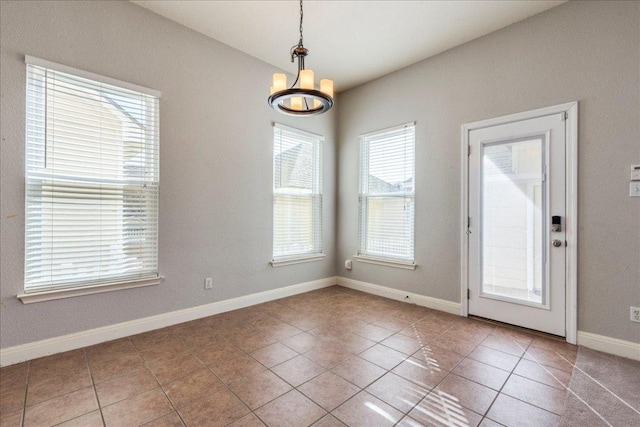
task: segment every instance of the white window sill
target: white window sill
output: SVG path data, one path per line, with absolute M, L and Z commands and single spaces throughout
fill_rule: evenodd
M 356 255 L 355 258 L 358 262 L 360 262 L 379 265 L 397 268 L 411 270 L 415 270 L 416 266 L 415 262 L 409 261 L 391 260 L 387 259 L 375 258 L 367 256 L 361 255 Z
M 82 288 L 62 289 L 20 294 L 16 296 L 25 304 L 75 297 L 85 295 L 114 291 L 133 288 L 157 285 L 164 279 L 163 275 L 151 278 L 122 282 L 118 282 L 92 286 Z
M 293 257 L 285 258 L 274 259 L 269 262 L 273 267 L 277 267 L 296 264 L 323 260 L 326 256 L 326 254 L 313 254 L 315 255 Z

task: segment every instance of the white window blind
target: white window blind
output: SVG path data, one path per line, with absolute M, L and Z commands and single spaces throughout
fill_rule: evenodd
M 26 221 L 25 244 L 25 293 L 77 288 L 139 280 L 158 276 L 158 240 L 159 130 L 158 123 L 159 95 L 146 93 L 112 84 L 114 80 L 92 75 L 55 64 L 27 57 L 26 129 Z
M 322 163 L 321 155 L 323 137 L 275 124 L 274 129 L 274 139 L 273 156 L 274 177 L 273 190 L 274 194 L 273 254 L 274 260 L 279 259 L 322 253 L 322 181 L 321 177 Z
M 359 245 L 358 254 L 375 258 L 413 262 L 414 256 L 415 139 L 415 124 L 409 124 L 360 136 L 360 184 L 359 207 Z

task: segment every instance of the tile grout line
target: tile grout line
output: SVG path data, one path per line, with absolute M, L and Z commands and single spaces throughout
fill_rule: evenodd
M 520 362 L 523 358 L 526 350 L 524 350 L 517 363 L 509 374 L 500 388 L 500 389 L 483 415 L 482 420 L 481 418 L 480 424 L 486 418 L 492 421 L 495 421 L 487 416 L 500 395 L 503 394 L 502 391 L 509 380 L 514 373 L 515 369 Z M 531 344 L 529 342 L 527 349 Z M 502 423 L 497 423 L 500 424 Z
M 129 337 L 129 341 L 130 341 L 143 363 L 145 368 L 151 373 L 163 394 L 169 403 L 171 407 L 178 417 L 182 423 L 186 426 L 186 423 L 169 397 L 163 387 L 153 370 L 148 366 L 147 362 L 144 358 L 141 351 Z M 169 414 L 169 412 L 145 423 L 147 424 L 163 417 Z M 140 395 L 149 391 L 150 390 L 146 390 L 137 394 L 133 396 L 127 397 L 128 398 Z M 188 354 L 191 354 L 190 350 Z
M 82 350 L 83 356 L 85 358 L 86 368 L 88 374 L 91 382 L 91 385 L 85 387 L 81 387 L 77 389 L 36 403 L 32 406 L 47 402 L 54 399 L 69 395 L 82 389 L 91 387 L 94 393 L 94 396 L 98 405 L 98 409 L 96 409 L 100 411 L 103 425 L 106 425 L 104 421 L 99 403 L 99 399 L 97 397 L 97 393 L 95 389 L 95 384 L 88 364 L 88 360 L 86 356 L 85 347 L 73 351 Z M 77 419 L 90 413 L 95 411 L 90 411 L 60 422 L 54 425 L 56 426 Z M 26 401 L 25 403 L 25 411 L 26 409 Z
M 455 367 L 459 365 L 464 358 L 463 356 L 451 369 L 446 371 L 449 372 L 439 381 L 432 387 L 430 387 L 426 395 L 422 398 L 407 411 L 403 414 L 404 416 L 393 425 L 398 425 L 404 418 L 409 417 L 409 413 L 416 409 L 429 395 L 431 395 L 438 386 L 446 378 L 450 375 Z M 420 319 L 410 324 L 416 336 L 421 348 L 414 353 L 413 354 L 417 353 L 418 351 L 422 351 L 425 362 L 428 357 L 424 352 L 424 348 L 431 345 L 427 342 L 423 344 L 422 339 L 420 333 L 416 330 L 415 324 L 429 316 L 425 316 Z M 448 332 L 455 325 L 452 325 L 439 334 L 437 337 L 441 336 Z M 413 383 L 414 382 L 408 379 L 406 380 Z M 455 353 L 457 353 L 450 350 L 446 350 Z
M 326 411 L 322 406 L 318 405 L 318 403 L 311 399 L 297 388 L 309 382 L 323 374 L 330 371 L 333 368 L 327 369 L 320 364 L 325 371 L 311 378 L 299 385 L 297 387 L 290 383 L 280 376 L 270 368 L 266 366 L 256 359 L 250 354 L 245 352 L 247 355 L 255 360 L 263 366 L 270 372 L 288 385 L 292 387 L 291 389 L 284 393 L 265 403 L 259 407 L 254 410 L 250 408 L 249 409 L 253 415 L 266 425 L 269 425 L 255 412 L 259 409 L 265 406 L 281 397 L 290 392 L 294 390 L 301 394 L 307 398 L 316 405 L 326 412 L 324 415 L 317 420 L 313 420 L 309 426 L 310 426 L 321 419 L 330 414 L 330 411 Z M 294 357 L 280 363 L 285 363 L 290 360 L 296 357 L 301 356 L 315 363 L 313 360 L 309 359 L 303 355 L 307 353 L 301 353 L 283 343 L 278 339 L 276 339 L 276 342 L 281 344 L 290 349 L 299 355 Z M 316 328 L 312 328 L 308 330 L 304 330 L 293 325 L 285 321 L 274 316 L 271 317 L 276 318 L 286 324 L 302 331 L 299 335 L 302 333 L 309 333 L 309 330 Z M 244 402 L 237 395 L 236 397 L 244 404 Z M 316 337 L 326 342 L 322 337 Z M 294 334 L 293 336 L 285 338 L 286 339 L 296 336 Z M 255 351 L 265 347 L 261 347 L 253 351 Z M 269 317 L 272 315 L 268 313 Z M 273 367 L 280 365 L 278 364 Z M 309 350 L 310 352 L 313 348 Z M 227 424 L 230 425 L 231 423 Z
M 507 378 L 489 407 L 483 416 L 483 420 L 487 418 L 492 421 L 497 422 L 487 416 L 490 410 L 499 396 L 504 395 L 521 402 L 554 415 L 561 419 L 562 416 L 530 402 L 525 401 L 517 397 L 507 394 L 502 391 L 512 376 L 515 376 L 529 380 L 548 387 L 553 387 L 529 378 L 518 375 L 515 370 L 520 362 L 523 360 L 530 361 L 524 357 L 530 347 L 537 347 L 533 345 L 533 340 L 528 344 L 526 349 L 519 344 L 515 338 L 511 340 L 523 350 L 518 362 L 512 371 L 510 371 Z M 553 376 L 553 378 L 561 384 L 563 383 L 552 374 L 541 364 L 536 361 L 534 362 L 544 369 L 548 373 Z M 479 361 L 477 362 L 484 363 Z
M 30 359 L 27 363 L 27 372 L 25 380 L 26 381 L 25 385 L 25 389 L 23 403 L 22 414 L 22 418 L 20 423 L 21 427 L 24 427 L 26 417 L 27 401 L 29 385 L 29 378 L 31 374 L 31 361 Z
M 106 423 L 98 395 L 95 381 L 89 363 L 89 359 L 86 351 L 86 347 L 82 349 L 87 371 L 88 371 L 91 384 L 94 394 L 102 422 L 103 426 L 106 426 Z
M 309 379 L 298 386 L 294 386 L 276 373 L 271 370 L 271 368 L 266 368 L 271 372 L 286 383 L 292 387 L 292 390 L 288 391 L 282 395 L 279 396 L 266 403 L 259 408 L 256 408 L 256 410 L 262 407 L 284 395 L 294 390 L 303 395 L 312 402 L 326 412 L 324 415 L 317 420 L 312 421 L 309 425 L 310 426 L 326 416 L 331 414 L 332 411 L 328 411 L 320 405 L 298 388 L 312 381 L 322 375 L 328 372 L 337 375 L 331 371 L 337 366 L 357 356 L 358 355 L 351 354 L 349 358 L 335 365 L 330 368 L 326 368 L 325 366 L 321 365 L 305 356 L 306 353 L 313 351 L 316 347 L 313 348 L 304 353 L 298 353 L 296 349 L 290 348 L 294 351 L 300 356 L 304 357 L 317 365 L 322 367 L 325 371 Z M 323 338 L 310 333 L 309 331 L 316 328 L 312 328 L 303 332 L 305 332 L 319 339 L 328 344 L 327 340 Z M 266 421 L 262 420 L 254 411 L 255 416 L 266 424 Z M 278 340 L 276 341 L 284 345 L 289 348 L 286 344 L 282 343 Z M 287 324 L 293 326 L 289 322 L 284 322 Z M 346 401 L 341 403 L 338 407 L 345 403 Z M 354 385 L 359 388 L 355 383 Z M 287 363 L 285 361 L 281 363 Z M 357 394 L 363 390 L 360 390 Z M 286 361 L 291 360 L 290 358 Z M 279 364 L 274 366 L 278 366 Z
M 228 391 L 234 395 L 250 412 L 246 415 L 252 414 L 262 422 L 266 425 L 266 422 L 260 418 L 256 411 L 261 408 L 274 401 L 286 394 L 294 390 L 299 392 L 305 396 L 302 392 L 298 391 L 296 387 L 291 384 L 271 370 L 271 369 L 256 359 L 248 352 L 239 347 L 228 339 L 224 338 L 246 355 L 261 365 L 270 372 L 288 385 L 292 387 L 291 389 L 284 393 L 275 397 L 257 408 L 255 410 L 250 408 L 229 386 L 227 383 L 226 383 L 216 374 L 211 366 L 204 366 L 217 378 L 218 378 Z M 288 325 L 301 330 L 300 334 L 295 334 L 298 335 L 307 331 L 305 331 L 292 325 L 291 324 L 268 313 L 266 313 L 268 316 L 273 317 L 279 320 Z M 305 356 L 294 349 L 287 346 L 276 338 L 276 342 L 281 344 L 288 348 L 297 353 L 299 355 L 287 360 L 287 361 L 299 356 Z M 244 416 L 237 419 L 227 424 L 227 426 L 246 416 L 245 414 Z M 252 351 L 256 351 L 260 349 L 273 344 L 268 344 Z M 303 384 L 316 378 L 321 374 L 320 374 L 310 379 Z M 315 404 L 317 405 L 316 401 L 310 400 Z M 284 338 L 286 339 L 296 336 L 292 335 L 291 337 Z M 193 355 L 198 359 L 197 356 Z M 281 362 L 285 363 L 286 361 Z M 323 410 L 325 409 L 321 407 Z M 313 421 L 316 422 L 317 420 Z
M 231 388 L 229 384 L 224 381 L 218 376 L 210 365 L 208 366 L 203 363 L 196 355 L 192 353 L 189 347 L 189 353 L 194 357 L 201 363 L 202 363 L 203 367 L 213 374 L 223 385 L 225 389 L 236 397 L 241 403 L 243 405 L 249 410 L 249 413 L 238 418 L 239 419 L 234 420 L 227 424 L 227 426 L 246 416 L 252 414 L 262 421 L 260 417 L 256 414 L 254 410 L 249 407 Z M 248 352 L 238 346 L 226 337 L 221 336 L 232 345 L 237 348 L 249 357 L 266 368 L 268 371 L 272 372 L 272 371 L 255 358 Z M 256 409 L 258 409 L 283 395 L 280 395 L 273 399 Z M 214 329 L 210 327 L 205 325 L 209 329 L 210 329 L 213 334 L 218 334 Z M 190 402 L 189 405 L 190 405 L 199 400 L 204 399 L 204 397 L 197 399 L 194 402 Z M 182 417 L 178 412 L 178 414 L 185 425 L 188 425 L 182 418 Z M 267 313 L 265 312 L 267 316 L 274 317 Z M 288 324 L 290 323 L 284 322 L 284 323 Z M 276 342 L 280 342 L 277 339 Z M 271 345 L 270 343 L 266 346 Z M 275 373 L 273 374 L 278 376 Z M 291 349 L 294 351 L 296 350 Z M 214 316 L 209 316 L 212 317 Z M 255 322 L 250 322 L 253 323 Z M 298 329 L 300 328 L 295 328 Z
M 570 387 L 570 380 L 568 386 L 564 386 L 566 390 L 574 396 L 590 409 L 591 411 L 606 423 L 609 427 L 613 427 L 603 416 L 592 407 L 583 399 L 574 392 Z M 530 354 L 529 356 L 533 358 L 533 360 L 536 364 L 544 369 L 544 370 L 561 384 L 563 383 L 558 379 L 543 365 L 538 362 L 534 356 Z M 525 350 L 525 354 L 528 352 Z M 517 346 L 519 344 L 516 342 Z M 571 376 L 573 376 L 573 371 Z
M 517 363 L 511 371 L 507 371 L 489 364 L 482 361 L 476 360 L 468 356 L 474 351 L 474 350 L 481 346 L 484 341 L 489 337 L 493 335 L 493 330 L 494 332 L 498 326 L 494 326 L 491 332 L 484 337 L 474 348 L 465 355 L 463 357 L 436 386 L 435 385 L 429 394 L 433 393 L 435 389 L 441 383 L 450 375 L 455 375 L 465 379 L 474 383 L 492 390 L 497 391 L 496 395 L 487 409 L 483 414 L 478 414 L 482 416 L 481 417 L 480 423 L 486 418 L 488 413 L 500 394 L 506 394 L 501 392 L 513 374 L 517 376 L 514 372 L 517 365 L 523 358 L 526 351 L 523 352 L 519 358 Z M 499 390 L 492 389 L 492 388 L 487 386 L 472 379 L 467 378 L 453 372 L 454 369 L 462 363 L 465 359 L 469 359 L 484 365 L 494 368 L 498 369 L 509 374 L 502 385 Z M 516 399 L 533 406 L 551 413 L 551 412 L 532 404 L 528 402 L 525 402 L 519 399 L 515 398 Z M 504 354 L 515 356 L 509 353 L 503 352 L 500 350 L 487 347 L 493 350 L 498 351 Z M 453 325 L 444 332 L 437 337 L 439 337 L 443 335 L 456 325 Z M 473 410 L 462 405 L 459 405 L 475 413 L 478 413 Z M 528 346 L 532 344 L 533 340 L 528 344 Z M 456 352 L 449 350 L 454 353 Z M 506 396 L 513 397 L 508 395 Z
M 363 392 L 366 392 L 365 388 L 377 381 L 378 379 L 391 372 L 391 371 L 381 367 L 383 369 L 385 369 L 386 372 L 381 377 L 377 378 L 366 386 L 366 387 L 362 388 L 356 384 L 354 384 L 348 380 L 345 379 L 338 375 L 333 372 L 333 369 L 349 360 L 351 360 L 369 349 L 377 344 L 382 344 L 380 343 L 384 340 L 379 341 L 371 340 L 376 343 L 372 346 L 365 349 L 359 353 L 353 354 L 355 353 L 347 352 L 350 353 L 350 357 L 333 366 L 329 368 L 324 367 L 326 366 L 318 365 L 325 369 L 325 371 L 324 372 L 309 379 L 296 387 L 291 384 L 287 382 L 290 385 L 294 388 L 292 389 L 297 391 L 307 398 L 327 413 L 320 418 L 321 419 L 329 415 L 339 420 L 341 420 L 333 415 L 333 411 L 344 405 L 356 396 Z M 303 392 L 297 389 L 300 387 L 312 381 L 327 372 L 331 373 L 346 381 L 350 384 L 354 385 L 359 390 L 355 394 L 344 401 L 330 411 L 327 411 L 327 410 L 312 399 Z M 309 352 L 314 350 L 312 349 L 314 348 L 310 349 L 305 353 L 300 353 L 298 354 L 304 357 L 306 357 L 304 355 Z M 328 343 L 327 340 L 321 337 L 311 334 L 323 341 Z M 268 369 L 281 379 L 286 382 L 287 381 L 280 377 L 274 372 L 269 368 L 266 369 Z M 309 333 L 310 329 L 311 330 L 316 328 L 312 328 L 303 332 Z M 355 333 L 355 335 L 368 339 L 367 337 L 362 337 L 362 336 Z M 309 425 L 311 425 L 318 421 L 319 420 L 315 420 Z M 261 421 L 263 421 L 258 415 L 254 413 Z M 374 324 L 366 321 L 364 322 L 372 325 Z M 346 332 L 346 333 L 341 336 L 343 336 L 349 333 L 350 332 Z M 389 405 L 395 409 L 398 409 L 391 405 Z M 317 363 L 312 360 L 307 358 L 309 360 L 310 360 L 315 363 Z M 278 396 L 278 397 L 271 401 L 275 400 L 281 396 Z M 280 344 L 282 344 L 286 346 L 286 344 L 282 343 Z M 391 335 L 391 336 L 395 335 L 395 333 Z M 295 351 L 297 350 L 293 349 L 291 349 Z M 379 366 L 377 365 L 373 364 L 375 365 L 373 366 Z M 288 324 L 290 323 L 284 322 Z M 372 362 L 366 361 L 370 363 Z M 286 362 L 281 362 L 283 363 L 287 362 L 285 361 Z M 339 338 L 341 337 L 336 337 Z M 263 405 L 264 406 L 267 404 Z
M 460 377 L 485 387 L 486 386 L 475 381 L 461 376 L 452 371 L 463 362 L 475 348 L 479 346 L 482 341 L 480 341 L 475 347 L 464 355 L 452 350 L 427 342 L 419 351 L 430 345 L 434 345 L 439 348 L 458 355 L 461 356 L 460 360 L 453 365 L 450 370 L 444 370 L 448 373 L 430 389 L 426 396 L 419 401 L 406 415 L 418 407 L 429 395 L 433 394 L 436 388 L 447 378 L 451 375 L 460 376 Z M 438 340 L 456 326 L 455 323 L 433 338 L 433 341 Z M 462 408 L 465 408 L 474 413 L 478 413 L 460 404 L 458 405 Z M 413 323 L 415 334 L 419 335 Z M 491 334 L 490 332 L 483 340 Z M 424 353 L 425 359 L 427 356 Z M 494 327 L 492 331 L 496 328 Z
M 213 374 L 222 384 L 225 390 L 232 394 L 243 406 L 249 410 L 249 413 L 255 415 L 253 410 L 231 389 L 229 385 L 220 378 L 211 367 L 203 364 L 204 368 Z M 204 399 L 207 396 L 203 396 L 189 403 L 184 405 L 185 407 L 194 404 L 194 403 Z M 248 414 L 238 418 L 227 424 L 228 425 L 242 418 Z M 178 413 L 185 426 L 188 425 L 182 418 L 182 416 Z M 242 349 L 239 350 L 243 351 Z
M 586 376 L 594 382 L 604 389 L 623 403 L 639 415 L 640 415 L 640 412 L 624 400 L 590 375 L 574 364 L 570 362 L 559 353 L 557 351 L 556 354 L 564 360 L 568 364 L 574 369 L 576 369 Z
M 470 351 L 465 355 L 453 366 L 449 372 L 432 390 L 430 394 L 450 375 L 455 375 L 459 376 L 484 387 L 490 388 L 485 385 L 457 374 L 452 371 L 461 364 L 464 360 L 468 358 L 470 353 L 477 348 L 480 344 L 482 342 L 495 330 L 495 326 L 490 333 L 479 343 Z M 478 414 L 482 416 L 481 417 L 480 424 L 484 418 L 484 416 L 489 410 L 490 406 L 485 412 L 485 414 Z M 477 412 L 460 404 L 460 406 L 467 409 L 472 412 L 477 413 Z M 440 335 L 443 335 L 454 327 L 453 325 Z M 451 350 L 450 350 L 452 353 L 457 353 Z

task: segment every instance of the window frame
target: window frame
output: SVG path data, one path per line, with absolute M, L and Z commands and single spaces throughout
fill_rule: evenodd
M 155 221 L 150 238 L 155 240 L 155 250 L 145 249 L 145 254 L 151 254 L 155 267 L 145 273 L 117 273 L 94 279 L 87 275 L 74 277 L 67 280 L 51 278 L 50 283 L 28 284 L 27 268 L 27 253 L 29 247 L 27 227 L 30 223 L 27 214 L 38 207 L 38 202 L 30 205 L 28 195 L 33 194 L 42 194 L 29 189 L 28 183 L 45 186 L 54 191 L 66 181 L 73 188 L 87 187 L 89 181 L 97 188 L 105 187 L 105 191 L 121 188 L 123 201 L 126 206 L 126 188 L 136 191 L 137 186 L 147 187 L 148 183 L 147 178 L 119 183 L 112 183 L 96 177 L 94 184 L 91 178 L 69 175 L 69 178 L 62 177 L 54 170 L 47 169 L 46 162 L 49 158 L 45 147 L 45 166 L 34 167 L 33 162 L 38 162 L 28 150 L 37 146 L 37 142 L 31 140 L 30 126 L 42 126 L 46 135 L 52 125 L 46 118 L 36 119 L 29 111 L 29 103 L 25 102 L 25 225 L 24 292 L 17 296 L 24 304 L 36 302 L 159 284 L 163 278 L 159 273 L 157 244 L 159 231 L 158 225 L 159 207 L 158 199 L 159 193 L 159 103 L 162 94 L 158 91 L 49 61 L 25 55 L 27 79 L 25 89 L 28 96 L 30 89 L 45 98 L 44 108 L 48 108 L 46 101 L 50 89 L 47 80 L 42 88 L 31 84 L 30 77 L 34 73 L 43 73 L 45 80 L 48 72 L 67 74 L 69 79 L 77 78 L 91 81 L 83 84 L 112 86 L 116 90 L 135 93 L 127 96 L 145 96 L 154 104 L 145 108 L 152 108 L 152 137 L 145 136 L 143 152 L 145 156 L 152 156 L 155 172 L 151 178 L 152 190 L 144 190 L 155 200 L 150 211 L 145 210 L 146 217 L 151 214 Z M 131 209 L 139 209 L 140 203 L 144 206 L 148 202 L 139 202 L 129 208 L 122 208 L 122 219 L 131 215 Z M 115 109 L 120 107 L 107 95 L 99 92 Z M 123 240 L 132 230 L 122 229 L 121 234 Z M 94 199 L 88 195 L 79 199 L 88 201 Z M 54 247 L 61 244 L 52 239 L 51 243 Z M 56 209 L 54 204 L 49 210 L 53 213 Z M 123 117 L 129 113 L 121 109 Z M 89 102 L 91 97 L 87 97 L 85 102 Z M 40 218 L 44 218 L 45 213 L 41 213 Z M 83 87 L 78 83 L 77 89 Z M 130 120 L 135 120 L 129 114 Z M 61 75 L 64 80 L 68 77 Z
M 410 122 L 400 125 L 390 127 L 360 135 L 359 140 L 359 186 L 358 209 L 358 241 L 355 259 L 360 262 L 404 269 L 415 270 L 416 266 L 415 258 L 415 162 L 416 122 Z M 367 246 L 369 229 L 368 224 L 369 212 L 368 203 L 370 199 L 389 197 L 394 193 L 376 193 L 368 190 L 368 183 L 364 183 L 368 178 L 370 161 L 369 152 L 369 140 L 377 138 L 387 133 L 394 132 L 411 127 L 412 141 L 408 142 L 411 146 L 413 160 L 412 171 L 412 187 L 410 192 L 398 192 L 399 196 L 391 197 L 402 197 L 405 204 L 409 198 L 411 209 L 411 256 L 405 257 L 387 253 L 382 253 L 368 250 Z
M 272 161 L 273 172 L 272 189 L 273 204 L 272 211 L 272 258 L 270 262 L 272 267 L 276 267 L 323 260 L 326 255 L 323 249 L 323 157 L 324 136 L 273 122 Z M 277 200 L 281 196 L 288 197 L 310 198 L 312 214 L 310 233 L 313 241 L 311 250 L 278 254 L 276 248 L 278 244 L 276 238 L 277 218 L 276 214 Z M 277 152 L 276 145 L 283 139 L 278 137 L 278 132 L 284 132 L 290 135 L 299 135 L 301 143 L 310 143 L 313 155 L 312 164 L 313 168 L 311 172 L 312 180 L 310 192 L 304 191 L 293 193 L 284 189 L 280 191 L 277 185 Z

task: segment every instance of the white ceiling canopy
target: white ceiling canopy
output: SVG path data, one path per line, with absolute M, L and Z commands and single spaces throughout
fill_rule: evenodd
M 307 68 L 313 68 L 317 77 L 334 79 L 336 91 L 342 91 L 402 68 L 556 6 L 566 1 L 505 0 L 465 1 L 376 1 L 319 0 L 304 2 L 304 45 L 311 51 L 306 61 Z M 296 73 L 296 65 L 290 62 L 289 49 L 299 40 L 299 0 L 213 1 L 131 0 L 139 5 L 284 70 L 290 73 Z

